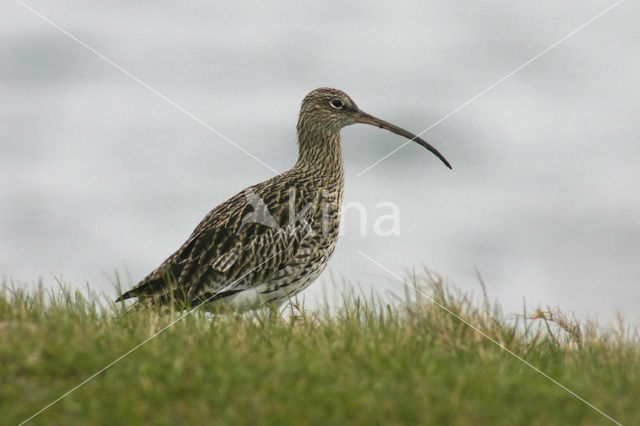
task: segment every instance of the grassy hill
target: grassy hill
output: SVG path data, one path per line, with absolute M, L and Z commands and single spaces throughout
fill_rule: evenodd
M 296 310 L 274 318 L 266 313 L 216 316 L 196 311 L 180 319 L 182 312 L 123 308 L 67 290 L 28 292 L 5 287 L 0 293 L 0 425 L 19 424 L 145 340 L 149 340 L 30 420 L 28 424 L 312 424 L 614 424 L 606 415 L 623 424 L 640 424 L 640 346 L 637 332 L 620 328 L 605 329 L 568 319 L 560 312 L 537 311 L 532 315 L 506 318 L 484 299 L 478 301 L 443 286 L 440 280 L 414 278 L 427 297 L 415 293 L 408 303 L 385 304 L 351 297 L 341 309 L 331 313 Z M 590 406 L 515 357 L 515 353 L 594 406 Z

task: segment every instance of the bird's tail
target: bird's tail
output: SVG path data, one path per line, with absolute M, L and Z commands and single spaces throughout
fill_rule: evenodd
M 177 285 L 177 283 L 173 275 L 168 270 L 163 274 L 151 274 L 135 286 L 118 297 L 114 302 L 118 302 L 135 297 L 142 299 L 154 299 L 164 295 L 169 295 L 173 297 L 187 297 L 179 293 L 185 293 Z

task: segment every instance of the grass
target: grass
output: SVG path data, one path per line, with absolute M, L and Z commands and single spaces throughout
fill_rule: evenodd
M 265 313 L 215 316 L 197 311 L 178 322 L 29 421 L 29 424 L 311 424 L 612 424 L 611 420 L 567 392 L 420 294 L 413 293 L 408 302 L 391 304 L 351 297 L 335 312 L 306 312 L 300 309 L 274 318 Z M 122 309 L 97 298 L 66 289 L 28 291 L 5 287 L 0 293 L 0 425 L 18 424 L 179 317 L 181 312 L 149 309 Z M 412 278 L 431 297 L 619 422 L 630 425 L 640 420 L 640 346 L 637 332 L 623 328 L 604 328 L 567 318 L 559 311 L 537 311 L 533 314 L 506 318 L 484 298 L 479 301 L 443 285 L 439 278 Z

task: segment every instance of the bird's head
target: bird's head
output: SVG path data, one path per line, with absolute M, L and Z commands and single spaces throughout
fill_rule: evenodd
M 315 133 L 338 133 L 342 127 L 358 123 L 369 124 L 395 133 L 415 142 L 429 150 L 441 160 L 447 167 L 451 168 L 449 162 L 435 148 L 419 137 L 401 128 L 362 111 L 346 93 L 337 89 L 324 87 L 313 90 L 303 99 L 298 124 L 298 132 L 305 131 Z

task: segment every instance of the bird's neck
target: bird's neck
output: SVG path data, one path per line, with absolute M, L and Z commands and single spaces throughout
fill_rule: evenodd
M 297 163 L 294 167 L 307 169 L 313 172 L 314 175 L 320 176 L 328 183 L 342 183 L 344 174 L 340 135 L 338 131 L 328 131 L 325 129 L 302 128 L 298 125 L 298 136 L 299 154 Z

